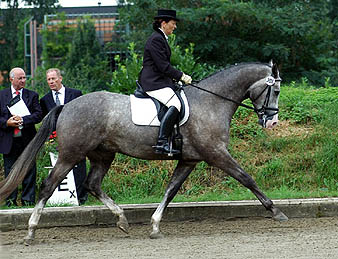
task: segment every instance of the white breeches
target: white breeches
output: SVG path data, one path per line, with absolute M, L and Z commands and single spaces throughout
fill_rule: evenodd
M 147 91 L 146 93 L 150 96 L 156 99 L 162 103 L 169 108 L 171 106 L 175 106 L 180 113 L 181 108 L 181 104 L 179 99 L 176 95 L 174 91 L 169 87 L 165 87 L 167 88 L 164 88 L 152 91 Z

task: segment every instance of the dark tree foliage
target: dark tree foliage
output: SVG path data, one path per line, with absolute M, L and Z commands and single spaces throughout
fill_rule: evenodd
M 57 14 L 58 23 L 52 26 L 45 26 L 42 32 L 43 45 L 42 58 L 43 63 L 45 68 L 56 67 L 63 67 L 67 60 L 67 55 L 70 49 L 76 28 L 72 27 L 67 24 L 66 16 L 64 12 Z
M 42 24 L 44 20 L 44 15 L 47 14 L 53 13 L 57 7 L 58 0 L 25 0 L 25 1 L 28 5 L 33 7 L 30 11 L 30 13 L 38 23 L 38 24 Z M 11 0 L 7 0 L 7 2 L 9 1 Z M 18 0 L 14 0 L 16 1 Z
M 191 42 L 195 44 L 194 54 L 203 62 L 220 66 L 242 62 L 253 61 L 268 62 L 271 58 L 278 63 L 282 72 L 284 79 L 299 79 L 305 76 L 314 83 L 319 85 L 323 84 L 325 77 L 330 77 L 332 85 L 338 85 L 337 27 L 337 0 L 227 0 L 173 0 L 169 1 L 159 0 L 134 0 L 130 1 L 120 1 L 120 7 L 121 21 L 130 24 L 132 32 L 125 40 L 136 42 L 136 48 L 142 50 L 146 39 L 152 30 L 151 24 L 158 8 L 167 8 L 176 9 L 181 20 L 176 31 L 178 44 L 183 47 L 187 46 Z
M 66 63 L 64 67 L 66 73 L 65 78 L 65 82 L 68 82 L 68 86 L 83 90 L 84 93 L 108 89 L 108 85 L 110 82 L 112 74 L 109 67 L 108 62 L 96 36 L 96 32 L 94 24 L 89 18 L 86 18 L 78 20 L 77 28 L 74 34 L 72 43 L 68 54 Z
M 6 10 L 2 9 L 0 11 L 0 17 L 2 17 L 2 22 L 1 20 L 2 25 L 0 28 L 0 71 L 9 71 L 13 63 L 17 56 L 16 50 L 16 46 L 18 45 L 17 31 L 17 27 L 19 22 L 19 14 L 18 3 L 14 3 L 10 8 Z M 7 83 L 9 78 L 5 77 Z M 9 42 L 12 44 L 7 44 Z
M 20 37 L 23 38 L 22 22 L 28 17 L 32 16 L 39 22 L 37 23 L 42 23 L 43 21 L 44 14 L 52 13 L 55 9 L 58 2 L 58 0 L 28 0 L 24 1 L 14 0 L 2 0 L 2 2 L 6 2 L 8 8 L 0 10 L 1 23 L 0 30 L 0 71 L 6 72 L 10 71 L 11 67 L 18 66 L 23 67 L 24 60 L 23 59 L 23 48 L 19 47 L 19 43 Z M 34 7 L 29 9 L 23 8 L 19 8 L 19 4 L 23 2 Z M 7 75 L 5 73 L 5 79 L 4 86 L 7 86 L 9 83 Z

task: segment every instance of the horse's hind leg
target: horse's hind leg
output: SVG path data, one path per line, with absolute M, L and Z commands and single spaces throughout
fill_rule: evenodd
M 43 210 L 47 201 L 53 193 L 59 183 L 63 180 L 74 165 L 74 164 L 67 163 L 61 162 L 60 157 L 55 166 L 50 174 L 43 182 L 41 186 L 41 190 L 38 201 L 30 217 L 28 225 L 28 235 L 24 238 L 24 242 L 27 246 L 32 243 L 35 237 L 35 232 Z
M 174 197 L 177 193 L 183 183 L 189 175 L 194 168 L 197 162 L 188 162 L 180 160 L 177 165 L 174 172 L 169 184 L 168 185 L 163 198 L 161 202 L 154 213 L 151 218 L 152 228 L 152 233 L 150 234 L 150 238 L 155 239 L 164 237 L 160 232 L 159 225 L 163 215 L 164 211 L 170 202 Z
M 129 229 L 129 225 L 124 213 L 123 209 L 118 206 L 113 200 L 104 193 L 101 187 L 102 181 L 110 166 L 114 158 L 114 154 L 109 154 L 109 157 L 105 157 L 105 154 L 101 153 L 95 153 L 88 156 L 91 163 L 91 168 L 86 181 L 85 184 L 86 187 L 91 194 L 97 198 L 112 211 L 112 213 L 118 216 L 119 218 L 117 225 L 120 229 L 126 233 L 128 233 Z

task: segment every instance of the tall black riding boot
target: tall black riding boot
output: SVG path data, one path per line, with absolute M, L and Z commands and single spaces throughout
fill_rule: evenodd
M 161 121 L 159 132 L 159 135 L 157 144 L 155 147 L 155 152 L 157 153 L 164 154 L 168 154 L 170 153 L 175 154 L 179 154 L 181 150 L 178 150 L 174 149 L 170 150 L 169 142 L 168 140 L 173 130 L 174 126 L 177 121 L 178 116 L 179 112 L 176 107 L 172 106 L 168 108 L 168 110 L 164 116 Z

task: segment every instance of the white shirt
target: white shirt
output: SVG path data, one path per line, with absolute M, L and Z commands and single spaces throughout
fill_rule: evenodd
M 17 96 L 16 91 L 12 85 L 11 84 L 11 88 L 12 96 L 13 98 Z M 22 89 L 18 90 L 20 94 L 20 98 L 22 95 L 22 93 L 23 89 L 21 88 Z
M 60 101 L 60 105 L 64 105 L 65 97 L 65 88 L 62 84 L 62 88 L 61 86 L 60 90 L 57 91 L 59 93 L 58 96 L 58 97 Z M 55 103 L 56 101 L 56 96 L 55 93 L 57 92 L 53 90 L 52 93 L 54 101 Z
M 168 37 L 164 31 L 160 28 L 159 28 L 163 33 L 167 41 L 168 41 Z

